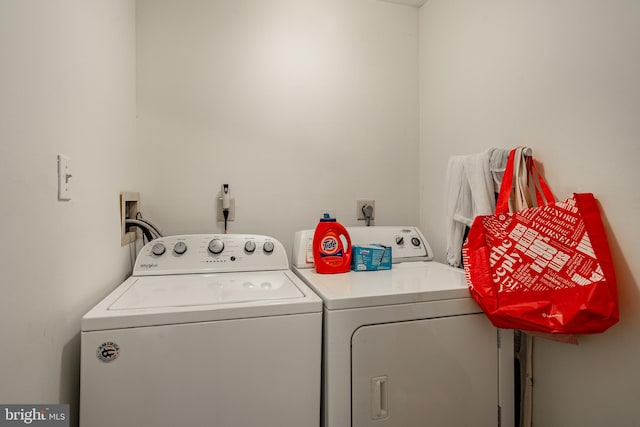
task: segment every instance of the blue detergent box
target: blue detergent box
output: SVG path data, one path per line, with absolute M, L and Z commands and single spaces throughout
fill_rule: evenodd
M 366 271 L 387 270 L 391 269 L 392 261 L 392 257 L 391 248 L 380 244 L 371 244 L 369 245 L 353 245 L 352 250 L 352 257 L 351 270 L 356 271 Z

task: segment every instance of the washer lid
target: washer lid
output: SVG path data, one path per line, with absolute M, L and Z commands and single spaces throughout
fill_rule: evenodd
M 313 269 L 293 269 L 322 299 L 326 308 L 332 310 L 432 301 L 470 297 L 463 271 L 437 262 L 429 261 L 427 262 L 407 262 L 399 264 L 394 264 L 391 270 L 353 272 L 338 274 L 319 274 Z
M 247 272 L 158 276 L 130 277 L 82 318 L 82 330 L 87 331 L 198 322 L 317 312 L 321 312 L 322 306 L 320 298 L 289 270 L 277 271 Z
M 107 310 L 127 310 L 172 307 L 203 306 L 208 305 L 284 299 L 300 297 L 305 296 L 287 277 L 279 272 L 259 272 L 261 273 L 225 274 L 198 274 L 175 277 L 167 276 L 136 277 L 130 286 Z

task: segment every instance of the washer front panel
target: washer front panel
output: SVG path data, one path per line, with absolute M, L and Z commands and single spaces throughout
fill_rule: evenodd
M 90 427 L 150 427 L 202 426 L 319 427 L 320 404 L 321 312 L 312 313 L 149 327 L 82 332 L 81 353 L 82 364 L 80 425 Z M 106 342 L 118 346 L 119 356 L 113 361 L 102 360 L 95 355 Z

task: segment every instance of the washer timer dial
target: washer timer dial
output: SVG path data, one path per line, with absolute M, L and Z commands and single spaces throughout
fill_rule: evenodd
M 224 248 L 224 243 L 221 239 L 217 238 L 210 240 L 208 247 L 209 252 L 213 254 L 219 254 L 223 252 Z

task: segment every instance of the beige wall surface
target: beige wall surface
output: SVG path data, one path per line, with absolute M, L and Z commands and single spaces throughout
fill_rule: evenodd
M 236 221 L 230 223 L 229 232 L 267 234 L 280 239 L 290 252 L 294 231 L 316 226 L 322 209 L 335 209 L 338 220 L 346 225 L 356 225 L 356 199 L 375 199 L 377 225 L 418 224 L 418 9 L 370 0 L 280 0 L 259 2 L 247 0 L 192 1 L 139 0 L 137 21 L 138 71 L 138 159 L 146 214 L 171 234 L 222 231 L 222 224 L 216 220 L 215 202 L 223 183 L 228 183 L 235 201 Z
M 640 387 L 637 362 L 640 358 L 640 295 L 638 282 L 640 275 L 640 234 L 637 222 L 640 199 L 637 185 L 640 180 L 640 77 L 640 3 L 633 1 L 578 1 L 430 0 L 420 9 L 420 72 L 421 228 L 430 239 L 439 260 L 444 261 L 446 248 L 444 177 L 448 158 L 453 155 L 481 152 L 491 147 L 511 148 L 520 145 L 531 146 L 557 198 L 565 198 L 573 192 L 593 192 L 601 203 L 618 277 L 621 308 L 621 322 L 602 335 L 581 337 L 579 347 L 536 339 L 534 355 L 534 425 L 540 427 L 632 426 L 640 424 L 640 410 L 637 404 Z
M 132 262 L 129 248 L 120 247 L 119 192 L 134 187 L 134 164 L 129 160 L 135 143 L 135 4 L 128 0 L 2 0 L 0 4 L 0 150 L 0 232 L 3 242 L 0 246 L 0 402 L 4 404 L 37 404 L 68 403 L 72 405 L 72 426 L 78 421 L 80 317 L 126 276 Z M 72 161 L 72 200 L 57 201 L 57 154 L 67 155 Z

